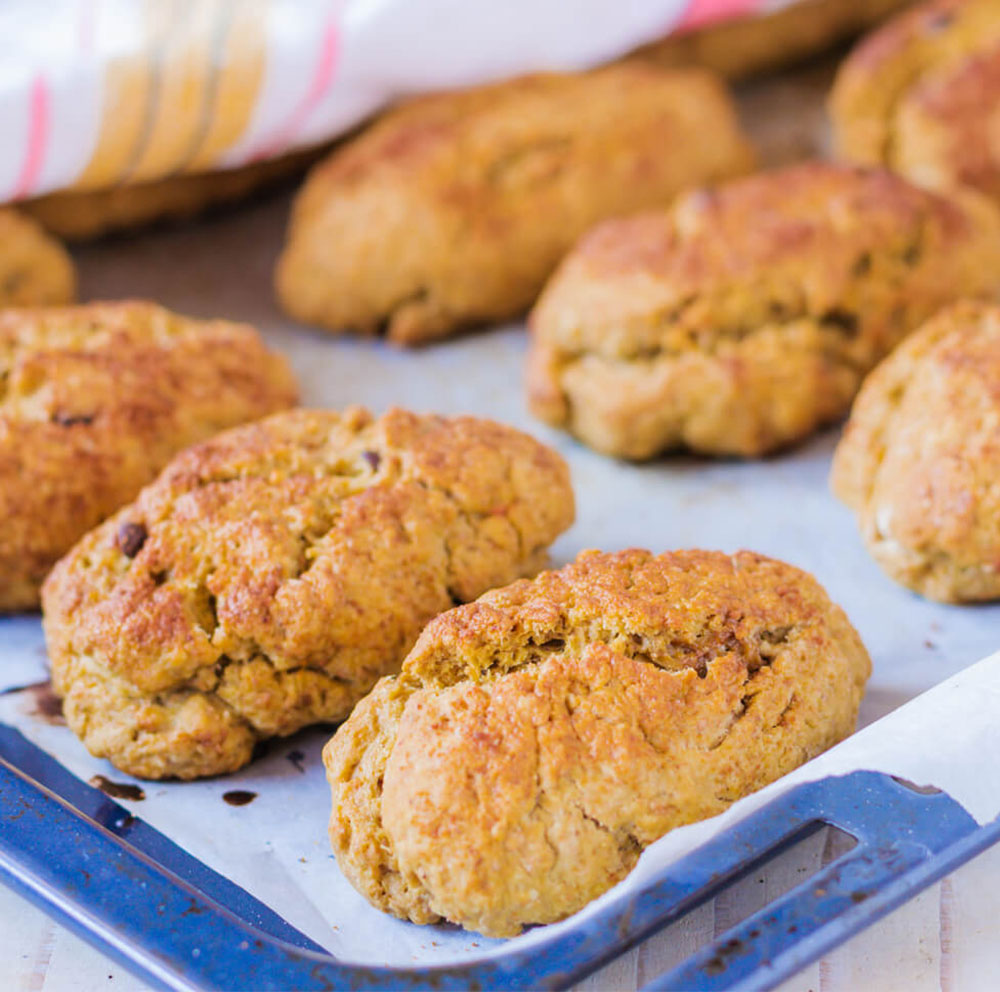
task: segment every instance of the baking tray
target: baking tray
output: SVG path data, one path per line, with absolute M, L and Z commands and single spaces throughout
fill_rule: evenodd
M 21 819 L 5 821 L 0 840 L 10 878 L 104 948 L 140 965 L 147 980 L 189 988 L 194 981 L 222 982 L 187 959 L 188 970 L 170 971 L 195 919 L 223 920 L 227 940 L 244 919 L 260 930 L 273 967 L 322 948 L 345 967 L 361 968 L 371 981 L 395 981 L 376 969 L 444 969 L 439 980 L 565 985 L 693 904 L 692 889 L 680 900 L 669 874 L 600 905 L 600 925 L 568 921 L 504 944 L 448 927 L 420 928 L 387 918 L 367 905 L 339 875 L 324 834 L 329 800 L 318 754 L 330 730 L 314 730 L 273 745 L 255 764 L 230 778 L 193 783 L 144 783 L 145 799 L 115 802 L 84 784 L 99 775 L 125 786 L 136 784 L 88 754 L 60 722 L 46 690 L 44 649 L 37 617 L 0 619 L 0 723 L 5 723 L 1 788 L 25 810 Z M 815 574 L 858 627 L 873 657 L 874 671 L 860 719 L 864 725 L 997 648 L 1000 605 L 959 609 L 926 602 L 888 581 L 864 551 L 852 517 L 827 492 L 829 461 L 838 431 L 828 431 L 790 453 L 760 462 L 711 461 L 680 457 L 639 466 L 606 459 L 532 420 L 525 411 L 521 382 L 525 329 L 516 324 L 414 352 L 399 352 L 378 341 L 339 338 L 291 324 L 274 306 L 270 278 L 288 210 L 287 198 L 278 198 L 214 220 L 88 247 L 78 253 L 84 299 L 148 297 L 189 315 L 230 317 L 254 322 L 297 369 L 306 405 L 341 407 L 357 403 L 489 416 L 516 425 L 558 448 L 570 463 L 578 502 L 577 524 L 553 546 L 554 564 L 563 564 L 583 548 L 748 548 L 782 558 Z M 742 102 L 772 162 L 822 146 L 818 109 L 830 70 L 822 68 L 745 90 Z M 187 897 L 228 906 L 222 913 L 193 911 L 166 929 L 154 917 L 99 913 L 99 897 L 113 881 L 81 886 L 74 860 L 84 839 L 117 864 L 127 864 L 167 897 L 161 868 L 193 885 Z M 50 824 L 59 821 L 63 843 L 37 849 L 35 868 L 13 867 L 14 829 L 47 816 L 43 838 L 57 836 Z M 888 789 L 919 816 L 937 817 L 945 799 L 911 798 L 884 780 L 869 788 Z M 875 918 L 896 895 L 863 901 L 852 910 L 850 927 Z M 124 907 L 135 905 L 136 878 L 119 872 L 112 889 Z M 822 821 L 830 804 L 854 800 L 812 792 L 807 797 L 812 819 Z M 956 853 L 931 846 L 922 870 L 928 879 Z M 832 930 L 821 940 L 783 960 L 803 963 L 827 946 Z M 214 947 L 201 956 L 201 967 L 240 964 Z M 844 820 L 864 844 L 878 827 L 865 821 Z M 135 942 L 126 948 L 110 936 L 137 920 Z M 222 798 L 235 790 L 257 796 L 245 806 L 228 806 Z M 750 851 L 751 860 L 789 839 L 771 832 L 772 848 Z M 733 853 L 714 848 L 707 855 L 735 865 Z M 335 988 L 351 976 L 323 972 Z M 309 958 L 321 972 L 331 963 Z M 783 806 L 774 822 L 792 814 Z
M 798 786 L 678 861 L 639 891 L 619 894 L 578 927 L 490 959 L 442 966 L 397 968 L 342 963 L 257 900 L 205 866 L 96 789 L 89 788 L 14 731 L 0 726 L 0 877 L 73 930 L 156 987 L 170 989 L 563 989 L 702 903 L 805 836 L 829 824 L 845 832 L 857 843 L 833 863 L 646 986 L 647 990 L 771 988 L 1000 838 L 1000 822 L 980 827 L 962 806 L 942 792 L 925 790 L 883 774 L 864 771 Z

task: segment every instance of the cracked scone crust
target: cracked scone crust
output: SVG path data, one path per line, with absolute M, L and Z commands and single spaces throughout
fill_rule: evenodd
M 526 384 L 533 413 L 600 451 L 636 460 L 683 448 L 714 455 L 758 456 L 795 442 L 845 414 L 865 374 L 909 332 L 941 306 L 963 295 L 996 295 L 1000 289 L 1000 215 L 989 201 L 973 193 L 954 201 L 915 187 L 885 171 L 809 162 L 685 195 L 668 211 L 606 222 L 586 237 L 561 265 L 532 313 Z
M 76 272 L 70 257 L 62 245 L 47 234 L 34 220 L 13 209 L 0 209 L 0 307 L 8 307 L 68 304 L 76 297 Z
M 414 344 L 446 336 L 469 325 L 517 317 L 529 307 L 559 259 L 583 231 L 602 218 L 665 203 L 687 185 L 746 172 L 753 159 L 723 84 L 701 69 L 664 69 L 634 62 L 583 74 L 533 76 L 499 84 L 423 98 L 391 111 L 313 170 L 295 204 L 286 247 L 277 270 L 277 289 L 284 307 L 296 318 L 337 331 L 384 332 L 394 343 Z
M 747 551 L 731 556 L 701 550 L 661 554 L 632 550 L 614 554 L 583 552 L 573 565 L 486 594 L 473 604 L 444 613 L 427 626 L 397 677 L 383 679 L 329 742 L 323 754 L 334 799 L 329 831 L 340 867 L 351 883 L 377 907 L 421 924 L 445 919 L 488 935 L 513 936 L 525 925 L 552 922 L 575 912 L 624 877 L 645 847 L 676 826 L 720 813 L 733 801 L 786 773 L 851 733 L 871 663 L 848 619 L 807 573 Z
M 1000 201 L 1000 2 L 996 0 L 934 0 L 903 13 L 864 40 L 841 65 L 830 100 L 836 148 L 841 157 L 862 163 L 883 164 L 923 185 L 942 189 L 960 184 L 975 187 Z
M 573 521 L 573 500 L 566 465 L 556 453 L 510 427 L 470 417 L 448 419 L 393 410 L 376 420 L 359 407 L 344 411 L 290 411 L 223 434 L 179 455 L 136 501 L 87 536 L 54 570 L 43 589 L 44 620 L 56 691 L 63 695 L 66 720 L 93 753 L 138 776 L 191 778 L 234 770 L 249 761 L 255 742 L 314 723 L 341 720 L 380 676 L 397 669 L 425 623 L 441 611 L 543 566 L 548 544 Z
M 856 512 L 866 545 L 881 567 L 894 579 L 929 598 L 953 603 L 1000 599 L 1000 307 L 964 301 L 939 313 L 908 339 L 872 373 L 861 390 L 834 458 L 832 484 L 837 496 Z
M 297 389 L 284 359 L 268 351 L 252 327 L 225 321 L 189 320 L 150 303 L 125 302 L 5 311 L 0 316 L 0 538 L 0 610 L 37 608 L 39 587 L 50 567 L 86 532 L 131 499 L 180 450 L 221 430 L 293 405 Z

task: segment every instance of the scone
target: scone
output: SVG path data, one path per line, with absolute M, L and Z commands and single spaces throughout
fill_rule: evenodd
M 0 307 L 70 304 L 76 294 L 76 271 L 68 254 L 60 243 L 45 233 L 35 221 L 14 209 L 0 208 Z
M 906 4 L 909 0 L 796 0 L 772 10 L 725 18 L 697 29 L 675 32 L 638 50 L 636 56 L 654 60 L 663 65 L 702 65 L 730 79 L 740 79 L 790 64 L 820 53 L 868 28 Z
M 929 598 L 953 603 L 1000 599 L 1000 306 L 964 301 L 940 312 L 909 338 L 871 374 L 862 387 L 834 459 L 831 483 L 836 494 L 857 514 L 866 546 L 890 577 Z
M 393 343 L 414 344 L 443 337 L 467 326 L 512 318 L 526 311 L 563 253 L 583 231 L 600 219 L 667 202 L 686 185 L 745 172 L 753 159 L 723 84 L 701 69 L 670 70 L 635 62 L 583 74 L 533 76 L 486 87 L 425 97 L 391 111 L 313 170 L 295 204 L 287 244 L 278 266 L 276 288 L 290 315 L 335 331 L 384 332 Z
M 607 222 L 585 237 L 558 269 L 532 314 L 527 379 L 530 407 L 537 416 L 569 431 L 599 452 L 643 460 L 680 447 L 712 455 L 759 456 L 795 442 L 845 414 L 865 374 L 900 340 L 939 307 L 963 295 L 997 295 L 1000 290 L 1000 214 L 987 199 L 971 194 L 953 202 L 915 187 L 885 171 L 808 162 L 682 196 L 670 210 Z
M 332 791 L 331 839 L 341 870 L 375 907 L 421 924 L 446 920 L 491 936 L 514 936 L 526 925 L 556 921 L 580 909 L 628 874 L 644 848 L 675 827 L 719 813 L 737 799 L 771 782 L 851 733 L 871 663 L 856 631 L 811 576 L 781 562 L 744 551 L 734 555 L 694 550 L 661 554 L 632 550 L 613 554 L 583 552 L 572 565 L 486 594 L 476 602 L 441 615 L 426 627 L 398 676 L 382 680 L 325 747 L 324 758 Z
M 36 608 L 40 583 L 56 560 L 90 529 L 135 496 L 177 451 L 218 431 L 292 405 L 296 399 L 296 385 L 284 360 L 267 350 L 252 327 L 229 322 L 186 319 L 148 302 L 121 302 L 82 306 L 7 310 L 0 313 L 0 543 L 0 611 Z
M 319 155 L 318 150 L 308 150 L 230 170 L 202 173 L 174 175 L 162 180 L 132 184 L 120 184 L 107 189 L 81 191 L 69 190 L 22 202 L 21 208 L 36 219 L 49 231 L 68 240 L 75 241 L 131 230 L 155 223 L 188 219 L 216 207 L 232 204 L 303 172 Z
M 900 15 L 862 42 L 842 65 L 830 100 L 837 150 L 841 156 L 862 163 L 883 164 L 921 184 L 943 189 L 957 184 L 972 185 L 1000 201 L 1000 0 L 934 0 Z
M 293 732 L 311 723 L 342 720 L 379 677 L 397 669 L 425 623 L 441 611 L 543 566 L 548 544 L 573 521 L 573 499 L 566 465 L 556 453 L 510 427 L 470 417 L 448 419 L 394 410 L 377 419 L 354 407 L 345 412 L 293 410 L 225 433 L 179 455 L 137 500 L 85 537 L 54 569 L 43 589 L 44 622 L 55 687 L 69 725 L 93 753 L 136 776 L 192 778 L 233 771 L 249 761 L 256 741 Z

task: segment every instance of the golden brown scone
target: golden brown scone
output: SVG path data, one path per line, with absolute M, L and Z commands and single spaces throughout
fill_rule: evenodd
M 748 552 L 730 555 L 696 550 L 660 554 L 631 550 L 613 554 L 587 551 L 568 567 L 490 593 L 436 618 L 426 627 L 397 677 L 383 678 L 326 746 L 324 758 L 332 791 L 331 840 L 344 875 L 374 906 L 421 924 L 444 919 L 491 936 L 514 936 L 523 926 L 566 918 L 623 878 L 645 847 L 676 826 L 712 816 L 836 743 L 852 731 L 871 662 L 854 628 L 811 576 L 783 563 Z
M 857 514 L 866 545 L 883 569 L 894 579 L 927 597 L 951 603 L 1000 599 L 1000 307 L 964 301 L 940 312 L 896 349 L 865 381 L 834 459 L 832 478 L 833 491 Z
M 470 325 L 513 318 L 528 308 L 563 253 L 586 228 L 603 218 L 666 202 L 685 185 L 745 172 L 753 159 L 723 85 L 704 69 L 669 70 L 638 62 L 575 75 L 545 75 L 423 98 L 391 111 L 313 170 L 295 204 L 286 247 L 277 270 L 278 295 L 291 316 L 338 331 L 385 332 L 393 342 L 410 345 L 443 337 Z
M 296 386 L 284 360 L 267 350 L 252 327 L 229 322 L 187 319 L 145 301 L 0 312 L 0 537 L 0 611 L 37 608 L 40 583 L 56 560 L 86 532 L 131 499 L 181 449 L 220 430 L 292 405 L 296 399 Z
M 444 418 L 393 410 L 376 420 L 359 407 L 344 411 L 290 411 L 221 435 L 178 456 L 135 502 L 85 537 L 51 574 L 43 589 L 44 620 L 56 691 L 63 695 L 66 720 L 94 754 L 137 776 L 190 778 L 233 771 L 249 761 L 256 740 L 294 732 L 307 724 L 340 720 L 380 676 L 396 670 L 427 620 L 443 610 L 543 566 L 548 544 L 573 521 L 573 499 L 566 465 L 556 453 L 510 427 L 470 417 Z
M 74 265 L 64 247 L 53 238 L 46 234 L 36 222 L 19 211 L 0 207 L 0 307 L 55 305 L 70 303 L 76 296 L 76 274 Z
M 651 59 L 668 66 L 699 64 L 731 79 L 740 79 L 787 65 L 824 51 L 872 26 L 905 5 L 910 0 L 798 0 L 765 14 L 727 18 L 696 30 L 673 34 L 638 50 L 635 56 Z
M 1000 0 L 933 0 L 899 16 L 864 40 L 842 65 L 830 101 L 838 152 L 845 158 L 864 163 L 883 164 L 921 184 L 941 189 L 962 183 L 976 187 L 1000 201 Z
M 561 265 L 532 313 L 527 378 L 531 409 L 538 417 L 569 431 L 600 452 L 641 460 L 679 447 L 715 455 L 758 456 L 794 442 L 845 414 L 865 374 L 901 339 L 940 306 L 960 296 L 1000 293 L 1000 215 L 989 201 L 972 193 L 952 202 L 885 172 L 809 162 L 680 197 L 671 210 L 607 222 L 588 235 Z
M 58 192 L 19 204 L 21 208 L 36 219 L 49 231 L 70 241 L 78 241 L 135 229 L 164 221 L 178 221 L 196 216 L 212 208 L 237 202 L 303 172 L 318 156 L 318 150 L 306 150 L 236 169 L 205 173 L 181 174 L 157 181 L 134 184 L 123 184 L 104 190 Z

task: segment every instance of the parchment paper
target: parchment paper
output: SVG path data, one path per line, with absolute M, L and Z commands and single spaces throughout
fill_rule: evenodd
M 340 407 L 361 401 L 378 411 L 393 403 L 424 410 L 485 415 L 515 424 L 558 448 L 571 463 L 578 504 L 578 522 L 552 549 L 555 565 L 571 559 L 580 548 L 749 548 L 787 560 L 815 574 L 858 627 L 874 659 L 874 672 L 862 711 L 863 725 L 1000 648 L 1000 605 L 958 608 L 928 603 L 890 582 L 867 556 L 851 516 L 827 492 L 828 461 L 839 431 L 831 430 L 795 451 L 763 462 L 718 462 L 676 457 L 640 467 L 606 459 L 532 420 L 525 411 L 520 379 L 525 335 L 520 325 L 481 333 L 420 351 L 400 353 L 379 342 L 336 337 L 290 324 L 276 309 L 271 294 L 271 273 L 289 204 L 281 198 L 218 220 L 87 248 L 79 254 L 84 298 L 151 297 L 184 313 L 251 320 L 293 361 L 308 405 Z M 293 924 L 346 960 L 394 964 L 447 961 L 500 952 L 505 945 L 447 927 L 421 928 L 392 919 L 369 907 L 340 876 L 324 835 L 330 801 L 318 754 L 330 731 L 315 730 L 273 745 L 268 755 L 230 778 L 188 784 L 144 783 L 146 799 L 125 806 L 270 905 Z M 948 790 L 981 820 L 997 814 L 1000 783 L 994 755 L 1000 753 L 1000 659 L 994 657 L 966 677 L 946 686 L 716 819 L 674 832 L 649 849 L 624 885 L 634 885 L 668 861 L 795 781 L 859 767 L 880 768 Z M 0 694 L 0 720 L 15 725 L 84 780 L 99 773 L 121 783 L 129 779 L 88 755 L 73 735 L 46 715 L 37 690 Z M 816 101 L 804 90 L 779 92 L 776 99 L 757 89 L 749 101 L 774 157 L 786 157 L 816 144 Z M 37 617 L 0 619 L 0 691 L 46 679 L 44 649 Z M 231 808 L 221 797 L 236 788 L 258 793 L 249 805 Z M 776 113 L 811 121 L 807 129 L 783 126 Z M 517 939 L 538 940 L 537 930 Z

